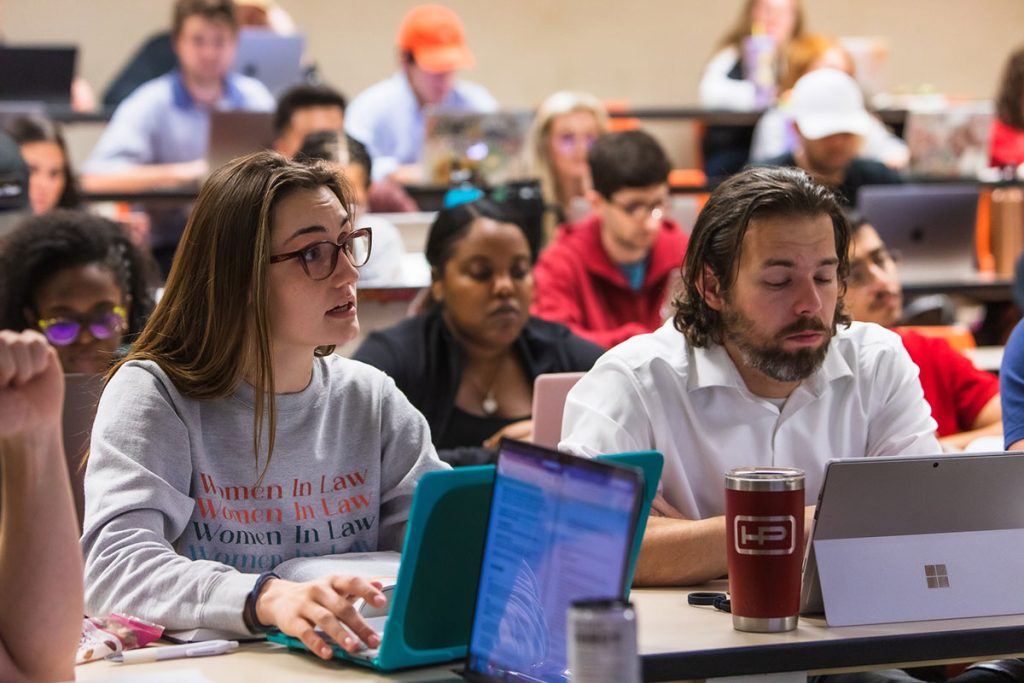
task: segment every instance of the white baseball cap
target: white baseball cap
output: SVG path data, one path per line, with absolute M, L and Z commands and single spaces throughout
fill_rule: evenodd
M 862 91 L 856 81 L 845 72 L 835 69 L 819 69 L 810 72 L 798 80 L 793 89 L 791 100 L 791 112 L 802 136 L 812 141 L 835 134 L 844 133 L 864 135 L 870 126 L 870 116 L 865 109 Z

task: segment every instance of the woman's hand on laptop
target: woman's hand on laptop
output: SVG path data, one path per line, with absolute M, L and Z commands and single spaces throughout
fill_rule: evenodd
M 367 624 L 354 607 L 355 601 L 360 598 L 377 607 L 383 606 L 386 602 L 381 583 L 350 576 L 331 575 L 307 582 L 295 582 L 272 578 L 261 592 L 256 602 L 256 618 L 265 626 L 274 626 L 286 634 L 298 638 L 309 650 L 325 660 L 332 657 L 332 648 L 315 630 L 319 629 L 349 653 L 361 649 L 360 640 L 368 647 L 375 648 L 381 644 L 380 636 Z

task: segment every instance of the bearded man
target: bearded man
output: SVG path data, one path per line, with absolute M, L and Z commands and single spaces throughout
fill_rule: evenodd
M 940 452 L 933 421 L 913 364 L 897 335 L 875 324 L 852 323 L 842 310 L 851 230 L 833 193 L 795 168 L 752 168 L 732 177 L 715 190 L 696 222 L 683 265 L 683 289 L 674 302 L 675 316 L 655 332 L 630 339 L 605 354 L 567 396 L 560 449 L 584 456 L 654 449 L 666 456 L 659 496 L 644 537 L 635 583 L 645 585 L 695 585 L 726 574 L 726 530 L 724 520 L 724 473 L 739 466 L 783 466 L 804 469 L 807 504 L 816 502 L 828 459 Z

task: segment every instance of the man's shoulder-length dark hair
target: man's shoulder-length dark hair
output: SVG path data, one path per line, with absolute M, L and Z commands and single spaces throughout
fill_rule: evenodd
M 842 209 L 831 190 L 813 181 L 803 170 L 783 167 L 757 167 L 740 172 L 722 183 L 712 194 L 699 216 L 691 234 L 683 266 L 683 288 L 674 301 L 674 325 L 693 347 L 705 347 L 711 343 L 722 344 L 724 340 L 721 314 L 706 304 L 698 289 L 699 279 L 706 267 L 714 275 L 724 295 L 734 284 L 744 236 L 752 219 L 781 216 L 815 216 L 824 214 L 830 216 L 834 229 L 840 288 L 834 324 L 849 324 L 851 318 L 843 312 L 843 296 L 848 268 L 849 225 Z

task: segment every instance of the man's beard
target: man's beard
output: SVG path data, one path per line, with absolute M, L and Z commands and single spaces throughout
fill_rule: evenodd
M 835 330 L 826 328 L 819 318 L 803 318 L 779 331 L 772 339 L 765 339 L 756 332 L 754 322 L 738 310 L 727 304 L 721 314 L 724 327 L 724 337 L 736 347 L 746 365 L 777 381 L 784 382 L 793 382 L 805 379 L 814 373 L 822 364 L 827 354 L 831 339 Z M 807 331 L 822 332 L 825 336 L 820 346 L 812 348 L 801 348 L 794 351 L 788 351 L 781 347 L 781 340 L 790 335 Z

